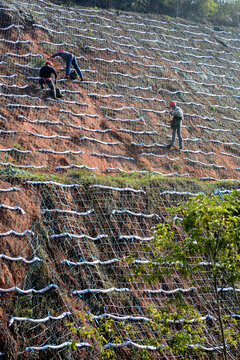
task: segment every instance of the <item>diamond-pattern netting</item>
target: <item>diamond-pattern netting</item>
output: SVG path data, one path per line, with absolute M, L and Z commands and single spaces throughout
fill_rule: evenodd
M 169 276 L 162 276 L 155 285 L 147 285 L 140 276 L 136 276 L 130 281 L 134 264 L 125 259 L 130 252 L 135 254 L 135 262 L 140 263 L 154 258 L 150 247 L 147 253 L 143 251 L 143 243 L 150 243 L 152 238 L 152 227 L 167 216 L 167 208 L 187 199 L 195 194 L 163 189 L 159 183 L 149 182 L 147 188 L 117 187 L 99 184 L 85 185 L 55 183 L 51 181 L 27 181 L 24 191 L 30 187 L 37 206 L 40 210 L 41 216 L 32 225 L 32 232 L 27 247 L 21 252 L 24 260 L 29 250 L 38 257 L 35 261 L 27 265 L 28 269 L 16 289 L 5 289 L 4 297 L 13 299 L 7 306 L 11 324 L 21 335 L 21 351 L 43 351 L 45 355 L 49 351 L 52 357 L 58 356 L 64 358 L 70 342 L 77 339 L 79 348 L 71 356 L 78 356 L 81 348 L 81 357 L 98 357 L 101 347 L 98 342 L 86 341 L 82 344 L 83 339 L 71 331 L 68 324 L 72 322 L 80 329 L 87 324 L 87 313 L 92 315 L 96 326 L 109 317 L 114 321 L 115 334 L 123 351 L 115 350 L 119 357 L 128 356 L 129 346 L 136 350 L 140 345 L 147 348 L 148 340 L 158 339 L 162 345 L 167 340 L 148 326 L 149 318 L 148 309 L 151 304 L 159 309 L 176 293 L 181 293 L 185 301 L 193 306 L 206 321 L 210 322 L 205 331 L 206 347 L 211 349 L 210 358 L 217 352 L 219 341 L 211 330 L 211 319 L 216 318 L 216 307 L 210 277 L 212 272 L 207 270 L 207 264 L 203 264 L 203 270 L 193 274 L 189 280 L 180 277 L 176 271 Z M 222 307 L 225 314 L 237 314 L 237 306 L 232 289 L 221 292 Z M 131 323 L 132 339 L 123 324 Z M 109 338 L 108 346 L 112 347 L 117 346 L 113 338 Z M 4 261 L 12 264 L 16 262 L 5 255 Z M 164 354 L 155 349 L 152 355 L 158 357 Z M 209 290 L 204 292 L 204 302 L 201 288 L 207 286 Z M 17 290 L 18 294 L 12 295 Z
M 237 81 L 240 63 L 235 59 L 238 53 L 238 36 L 228 31 L 218 32 L 208 27 L 133 14 L 116 16 L 114 12 L 104 12 L 100 10 L 70 8 L 66 9 L 43 2 L 33 2 L 3 3 L 4 14 L 1 25 L 1 45 L 3 49 L 1 65 L 1 96 L 3 106 L 1 118 L 5 125 L 1 132 L 4 140 L 1 152 L 3 166 L 23 167 L 49 172 L 85 167 L 99 171 L 130 171 L 134 169 L 156 171 L 163 174 L 188 175 L 192 174 L 206 178 L 224 179 L 228 178 L 237 179 L 239 154 L 238 128 L 239 120 L 238 96 L 239 88 Z M 64 77 L 64 64 L 57 60 L 54 64 L 59 72 L 59 83 L 65 98 L 55 101 L 46 95 L 47 89 L 41 93 L 38 89 L 39 70 L 46 58 L 62 48 L 75 54 L 84 75 L 84 82 L 77 80 L 69 84 Z M 174 98 L 183 109 L 185 116 L 183 127 L 184 150 L 167 152 L 164 145 L 169 142 L 170 134 L 168 102 Z M 27 13 L 25 20 L 17 16 L 18 8 Z
M 199 314 L 207 324 L 203 335 L 209 359 L 218 358 L 220 342 L 213 330 L 216 310 L 208 265 L 203 264 L 203 270 L 193 274 L 190 280 L 182 279 L 176 271 L 167 276 L 162 276 L 155 285 L 147 285 L 139 275 L 132 279 L 134 264 L 125 259 L 132 252 L 139 265 L 153 258 L 153 251 L 144 249 L 143 244 L 151 244 L 154 225 L 165 220 L 168 215 L 168 208 L 185 201 L 199 192 L 224 191 L 238 186 L 239 163 L 239 87 L 238 34 L 233 31 L 218 32 L 208 27 L 147 15 L 117 13 L 93 9 L 66 8 L 42 1 L 2 1 L 0 24 L 0 87 L 1 109 L 0 113 L 1 219 L 0 238 L 3 249 L 0 254 L 1 278 L 1 310 L 5 315 L 3 322 L 3 354 L 14 354 L 15 359 L 38 356 L 42 359 L 99 358 L 103 347 L 114 349 L 117 359 L 137 358 L 136 351 L 149 350 L 154 359 L 185 358 L 173 353 L 151 348 L 154 339 L 164 346 L 169 339 L 149 327 L 148 307 L 153 304 L 159 311 L 167 300 L 179 293 Z M 54 64 L 59 73 L 58 84 L 65 97 L 56 101 L 49 96 L 47 88 L 41 93 L 38 87 L 39 70 L 46 58 L 62 48 L 74 53 L 83 73 L 84 81 L 66 82 L 64 64 L 57 60 Z M 168 151 L 164 145 L 170 140 L 169 111 L 167 104 L 174 98 L 183 109 L 185 117 L 183 124 L 184 149 Z M 96 337 L 90 340 L 71 329 L 70 322 L 79 329 L 90 325 L 86 314 L 93 316 L 93 325 L 96 329 L 107 319 L 113 319 L 114 335 L 101 345 Z M 223 313 L 238 318 L 237 293 L 230 288 L 220 292 Z M 220 180 L 211 187 L 191 180 L 192 176 L 207 180 Z M 100 181 L 94 178 L 95 173 L 107 173 L 109 180 Z M 26 181 L 27 178 L 40 178 L 45 173 L 49 175 L 49 181 Z M 203 299 L 202 286 L 209 288 Z M 126 324 L 131 324 L 132 333 L 126 330 Z M 120 179 L 109 178 L 120 172 Z M 183 235 L 180 230 L 177 236 L 180 241 Z M 76 340 L 77 350 L 70 345 Z M 236 355 L 233 349 L 229 356 Z

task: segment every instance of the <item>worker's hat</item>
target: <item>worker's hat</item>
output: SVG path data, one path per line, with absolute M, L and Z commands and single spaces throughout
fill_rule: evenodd
M 170 101 L 169 105 L 170 107 L 171 108 L 175 106 L 176 106 L 176 102 L 174 101 Z
M 46 61 L 46 65 L 48 65 L 52 66 L 53 65 L 52 62 L 48 61 Z

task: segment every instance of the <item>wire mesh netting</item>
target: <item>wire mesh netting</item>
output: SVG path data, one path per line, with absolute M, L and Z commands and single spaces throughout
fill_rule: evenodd
M 138 349 L 155 348 L 154 358 L 164 356 L 164 351 L 159 351 L 151 343 L 149 339 L 159 341 L 159 334 L 149 327 L 149 305 L 161 310 L 167 300 L 173 298 L 175 294 L 181 294 L 185 301 L 196 309 L 204 320 L 209 322 L 206 332 L 205 348 L 210 350 L 210 359 L 219 347 L 219 342 L 212 331 L 213 322 L 217 315 L 211 277 L 211 271 L 206 269 L 207 264 L 203 264 L 203 271 L 193 272 L 190 279 L 181 278 L 176 270 L 168 276 L 162 276 L 155 285 L 147 285 L 142 276 L 134 276 L 133 263 L 126 260 L 129 254 L 134 254 L 135 263 L 143 263 L 154 258 L 151 247 L 146 251 L 141 244 L 152 242 L 152 227 L 167 216 L 167 208 L 186 200 L 194 194 L 170 190 L 163 191 L 153 183 L 146 188 L 115 187 L 99 184 L 84 186 L 76 184 L 62 184 L 49 181 L 27 181 L 20 191 L 24 193 L 28 187 L 42 215 L 32 225 L 31 230 L 9 234 L 16 238 L 29 238 L 22 242 L 16 258 L 1 254 L 2 261 L 9 266 L 13 274 L 18 275 L 15 280 L 21 279 L 16 287 L 1 289 L 3 300 L 9 314 L 9 325 L 17 331 L 22 352 L 41 351 L 50 351 L 48 356 L 66 358 L 71 342 L 76 341 L 83 357 L 98 357 L 101 349 L 98 342 L 86 341 L 71 329 L 70 323 L 80 329 L 89 326 L 88 314 L 97 325 L 110 319 L 114 322 L 114 331 L 105 346 L 123 348 L 123 352 L 118 350 L 120 358 L 129 357 L 129 346 Z M 221 292 L 222 308 L 225 314 L 237 314 L 237 304 L 233 290 L 229 288 Z M 16 269 L 19 261 L 26 263 L 20 277 Z M 73 356 L 79 356 L 79 350 L 69 352 Z M 162 345 L 168 340 L 161 335 L 160 340 Z M 127 331 L 129 322 L 131 327 L 131 332 Z M 1 233 L 3 239 L 8 233 Z
M 6 147 L 1 149 L 2 166 L 20 166 L 41 171 L 63 171 L 67 169 L 85 167 L 99 171 L 156 171 L 165 175 L 192 175 L 218 179 L 238 179 L 239 146 L 238 139 L 239 132 L 238 83 L 239 63 L 236 59 L 238 52 L 238 34 L 227 31 L 216 31 L 208 27 L 146 16 L 90 9 L 64 8 L 48 3 L 20 2 L 16 3 L 3 3 L 1 30 L 2 34 L 1 45 L 3 49 L 1 63 L 1 97 L 3 105 L 1 118 L 4 126 L 1 132 Z M 81 82 L 79 78 L 70 83 L 64 76 L 65 72 L 64 63 L 56 58 L 52 59 L 60 75 L 58 83 L 65 97 L 55 100 L 48 96 L 47 86 L 41 93 L 38 86 L 39 70 L 45 60 L 62 48 L 75 54 L 85 80 Z M 179 106 L 183 107 L 185 119 L 182 127 L 184 146 L 182 150 L 169 152 L 165 146 L 171 137 L 168 103 L 174 98 Z
M 126 258 L 133 253 L 137 264 L 154 259 L 153 251 L 142 246 L 151 243 L 153 236 L 152 228 L 168 216 L 168 209 L 203 191 L 211 191 L 204 184 L 191 181 L 191 177 L 220 181 L 210 189 L 222 192 L 238 187 L 239 161 L 239 95 L 238 72 L 239 34 L 228 30 L 216 31 L 212 28 L 167 18 L 95 9 L 65 7 L 40 0 L 36 1 L 1 2 L 0 44 L 1 48 L 0 68 L 1 104 L 0 118 L 1 212 L 2 216 L 0 232 L 2 247 L 0 258 L 3 276 L 0 283 L 1 301 L 0 309 L 4 316 L 0 355 L 11 358 L 72 359 L 101 358 L 103 349 L 113 351 L 117 359 L 147 358 L 146 350 L 156 359 L 187 358 L 163 349 L 170 339 L 150 326 L 149 307 L 154 306 L 159 312 L 174 294 L 180 294 L 186 303 L 193 306 L 207 326 L 204 331 L 204 348 L 209 359 L 220 358 L 221 342 L 214 326 L 217 315 L 210 268 L 204 263 L 202 271 L 193 272 L 190 279 L 182 278 L 176 270 L 168 277 L 162 276 L 155 285 L 146 284 L 142 275 L 134 275 L 134 264 Z M 66 79 L 64 62 L 53 59 L 58 72 L 58 85 L 64 95 L 60 100 L 53 99 L 46 89 L 39 91 L 39 71 L 46 59 L 63 48 L 75 55 L 83 74 L 83 81 Z M 184 110 L 183 134 L 184 148 L 180 151 L 174 148 L 171 152 L 164 147 L 171 137 L 168 104 L 173 97 Z M 238 318 L 237 294 L 230 288 L 219 291 L 224 315 Z M 96 173 L 105 173 L 114 178 L 115 173 L 120 173 L 121 180 L 97 181 Z M 95 331 L 88 339 L 88 332 L 100 328 L 105 337 L 100 339 Z M 141 176 L 145 177 L 143 186 L 136 185 Z M 233 348 L 228 356 L 237 356 L 237 349 Z M 44 174 L 48 174 L 48 180 L 39 180 Z M 172 331 L 178 332 L 178 326 L 173 324 Z M 131 176 L 135 176 L 135 185 L 131 185 Z M 180 240 L 184 234 L 179 230 L 178 236 Z M 199 358 L 189 353 L 188 358 Z

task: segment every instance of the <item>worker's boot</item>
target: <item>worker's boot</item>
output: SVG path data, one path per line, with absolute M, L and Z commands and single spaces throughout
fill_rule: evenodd
M 60 89 L 58 88 L 56 88 L 56 97 L 58 98 L 62 98 L 63 96 L 63 94 L 62 94 Z

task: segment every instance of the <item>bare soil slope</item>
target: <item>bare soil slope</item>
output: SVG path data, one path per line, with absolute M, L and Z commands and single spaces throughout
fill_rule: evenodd
M 41 172 L 53 173 L 73 167 L 86 166 L 100 173 L 123 170 L 140 170 L 157 171 L 164 174 L 188 174 L 195 177 L 211 177 L 219 179 L 237 179 L 239 175 L 239 60 L 239 31 L 217 30 L 197 24 L 189 24 L 181 20 L 133 14 L 121 14 L 111 11 L 65 8 L 37 2 L 13 4 L 4 2 L 1 12 L 1 100 L 1 165 L 6 166 L 40 168 Z M 75 54 L 84 76 L 84 81 L 66 81 L 63 62 L 55 57 L 54 64 L 59 74 L 58 86 L 62 89 L 64 96 L 63 100 L 55 101 L 49 97 L 48 90 L 40 91 L 38 81 L 39 70 L 48 57 L 62 48 Z M 171 130 L 169 126 L 170 115 L 168 105 L 170 100 L 176 100 L 186 114 L 183 126 L 184 150 L 178 151 L 178 140 L 172 150 L 163 147 L 170 142 Z
M 80 328 L 88 325 L 86 313 L 95 316 L 95 328 L 108 317 L 114 321 L 114 337 L 107 336 L 104 345 L 114 350 L 117 359 L 131 359 L 144 356 L 140 350 L 148 349 L 149 339 L 158 339 L 158 335 L 146 326 L 147 309 L 150 304 L 161 308 L 165 298 L 175 293 L 182 293 L 187 303 L 193 304 L 201 316 L 216 317 L 215 302 L 210 288 L 207 299 L 202 297 L 201 287 L 210 281 L 201 272 L 192 276 L 196 289 L 192 291 L 192 282 L 181 279 L 177 272 L 153 286 L 146 286 L 140 276 L 131 282 L 132 265 L 124 260 L 129 253 L 134 253 L 140 262 L 153 255 L 142 250 L 141 243 L 152 240 L 152 227 L 167 216 L 167 208 L 200 192 L 224 191 L 238 186 L 239 168 L 239 30 L 226 29 L 218 30 L 177 19 L 90 9 L 67 8 L 43 1 L 17 2 L 2 0 L 0 8 L 0 97 L 1 101 L 0 118 L 0 331 L 0 358 L 13 360 L 32 359 L 98 359 L 103 345 L 98 339 L 80 336 L 69 323 Z M 61 49 L 74 52 L 84 76 L 84 82 L 66 80 L 64 63 L 55 57 L 54 65 L 59 75 L 58 84 L 65 97 L 56 101 L 50 97 L 47 87 L 42 92 L 38 83 L 39 70 L 49 56 Z M 177 140 L 173 150 L 163 146 L 171 141 L 169 100 L 176 100 L 185 113 L 183 127 L 184 149 L 179 152 Z M 219 338 L 211 332 L 211 322 L 207 326 L 205 346 L 209 349 L 209 359 L 222 359 L 218 352 Z M 236 314 L 237 305 L 230 290 L 221 295 L 225 314 Z M 155 359 L 179 359 L 174 353 L 155 351 L 150 354 Z M 195 178 L 220 180 L 209 184 L 196 181 Z M 128 324 L 133 324 L 133 332 L 126 331 Z M 70 347 L 73 339 L 79 348 Z M 118 173 L 122 176 L 102 176 Z M 233 349 L 231 355 L 235 357 L 237 349 Z M 167 340 L 163 337 L 161 341 L 165 345 Z

